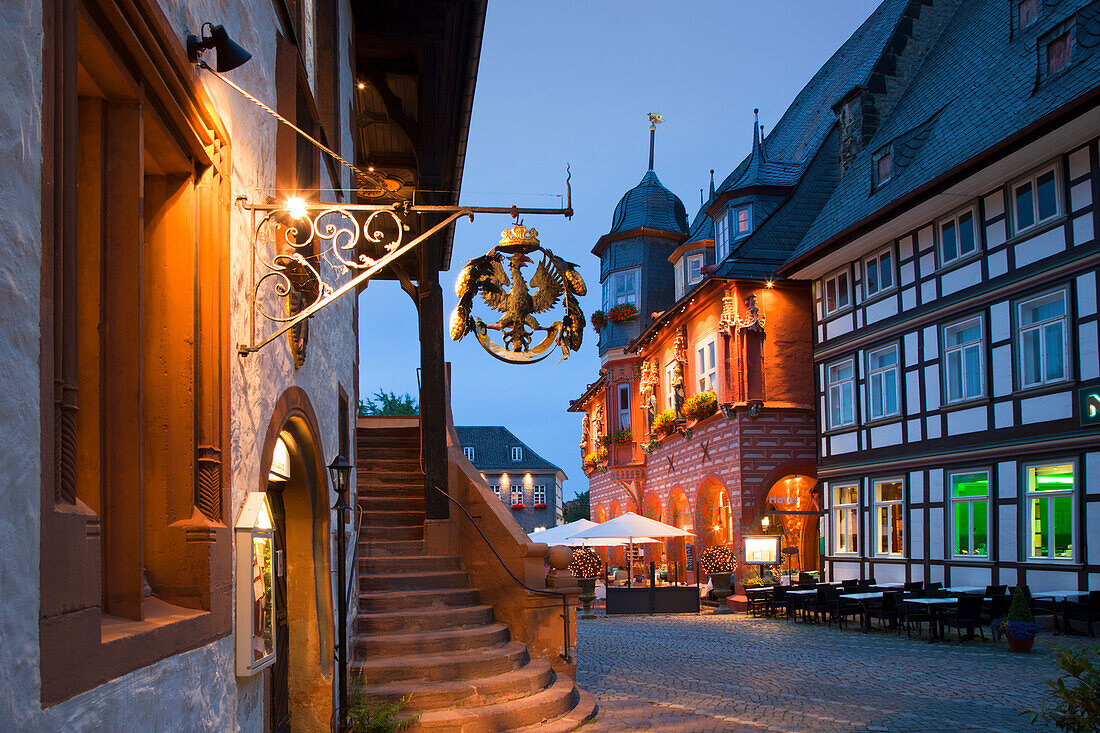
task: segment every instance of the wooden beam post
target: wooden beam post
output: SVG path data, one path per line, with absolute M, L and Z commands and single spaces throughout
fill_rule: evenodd
M 446 386 L 445 381 L 443 299 L 438 270 L 439 262 L 440 236 L 426 239 L 420 262 L 420 273 L 418 299 L 419 332 L 421 351 L 421 377 L 420 412 L 422 459 L 425 476 L 425 506 L 427 519 L 449 519 L 449 500 L 436 489 L 447 490 Z

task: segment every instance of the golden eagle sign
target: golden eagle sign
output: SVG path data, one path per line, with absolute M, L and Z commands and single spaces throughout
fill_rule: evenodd
M 544 359 L 555 345 L 561 345 L 563 359 L 581 346 L 585 320 L 576 297 L 585 295 L 586 287 L 574 264 L 559 258 L 539 243 L 536 231 L 518 223 L 512 228 L 504 231 L 499 244 L 486 254 L 469 261 L 459 275 L 455 286 L 459 301 L 450 319 L 450 337 L 457 342 L 472 330 L 482 346 L 494 357 L 510 363 L 534 363 Z M 470 313 L 479 292 L 487 306 L 503 315 L 494 323 L 486 323 Z M 563 318 L 544 327 L 534 316 L 552 310 L 564 296 L 564 313 Z M 535 253 L 541 255 L 529 286 L 522 269 L 535 261 L 529 256 Z M 501 344 L 493 340 L 489 331 L 500 331 Z M 544 332 L 546 336 L 532 345 L 536 332 Z

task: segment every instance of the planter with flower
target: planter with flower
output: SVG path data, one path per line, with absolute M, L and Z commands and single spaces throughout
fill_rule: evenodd
M 669 435 L 676 430 L 677 415 L 673 410 L 669 409 L 661 412 L 654 418 L 651 428 L 651 433 L 659 437 L 663 437 Z
M 1010 607 L 1005 617 L 994 621 L 991 626 L 992 635 L 995 640 L 1003 635 L 1007 639 L 1009 648 L 1015 652 L 1029 652 L 1033 645 L 1038 629 L 1024 593 L 1022 587 L 1016 587 Z
M 510 508 L 514 511 L 521 511 L 526 509 L 525 503 L 521 502 L 516 502 L 512 504 Z
M 608 457 L 608 450 L 605 446 L 589 453 L 584 457 L 583 464 L 585 470 L 589 471 L 597 469 L 606 464 Z
M 547 508 L 547 504 L 544 502 L 537 502 L 532 505 L 532 510 L 544 510 Z
M 610 309 L 607 313 L 607 317 L 611 322 L 618 323 L 625 323 L 637 317 L 638 312 L 635 306 L 629 303 L 625 303 L 616 306 Z
M 614 443 L 620 445 L 626 445 L 632 442 L 633 438 L 631 430 L 628 428 L 624 428 L 615 432 L 612 437 Z
M 578 579 L 581 590 L 579 598 L 582 604 L 582 611 L 577 618 L 596 618 L 592 612 L 591 605 L 595 598 L 594 593 L 596 579 L 600 572 L 602 565 L 600 558 L 592 551 L 585 548 L 577 548 L 573 550 L 571 562 L 568 567 L 569 572 Z
M 690 420 L 699 421 L 711 416 L 717 411 L 718 406 L 716 393 L 712 390 L 708 390 L 689 397 L 684 403 L 683 408 L 683 414 Z
M 591 324 L 598 334 L 608 323 L 607 315 L 601 310 L 597 310 L 592 313 L 590 318 Z
M 737 570 L 737 558 L 728 546 L 721 545 L 706 548 L 700 556 L 700 566 L 709 575 L 714 594 L 718 600 L 718 606 L 714 613 L 718 614 L 731 613 L 725 599 L 732 593 L 731 582 L 732 574 Z
M 599 443 L 605 448 L 609 448 L 614 442 L 614 435 L 605 435 L 600 436 Z

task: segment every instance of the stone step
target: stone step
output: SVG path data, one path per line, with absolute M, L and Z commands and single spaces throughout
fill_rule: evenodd
M 359 494 L 363 495 L 364 491 L 371 491 L 375 494 L 388 493 L 399 495 L 415 493 L 415 488 L 419 488 L 421 495 L 424 490 L 424 474 L 418 470 L 414 472 L 407 471 L 399 472 L 381 472 L 377 471 L 366 474 L 357 472 L 357 482 L 356 487 Z
M 598 710 L 596 701 L 593 695 L 577 687 L 576 692 L 576 703 L 573 708 L 561 717 L 531 726 L 525 726 L 512 732 L 514 733 L 567 733 L 576 730 L 586 723 L 594 719 Z
M 433 588 L 424 590 L 411 590 L 361 593 L 359 597 L 359 610 L 365 613 L 387 611 L 407 611 L 411 613 L 419 613 L 433 609 L 473 606 L 480 605 L 480 596 L 478 590 L 471 588 Z
M 424 530 L 423 525 L 403 526 L 384 526 L 364 523 L 360 530 L 360 537 L 367 540 L 401 541 L 420 540 L 424 539 Z
M 362 526 L 421 526 L 425 521 L 425 511 L 389 511 L 372 508 L 362 512 Z
M 418 456 L 391 455 L 387 456 L 367 459 L 361 456 L 356 467 L 358 473 L 365 473 L 369 475 L 378 472 L 418 472 L 422 470 Z
M 358 544 L 360 557 L 385 557 L 423 555 L 426 551 L 424 540 L 403 540 L 399 541 L 385 540 L 375 540 L 361 537 Z
M 536 659 L 518 669 L 495 676 L 444 682 L 429 682 L 409 680 L 372 686 L 369 691 L 372 697 L 394 702 L 407 698 L 405 711 L 428 711 L 449 708 L 468 708 L 510 701 L 540 692 L 550 686 L 554 680 L 554 673 L 548 660 Z
M 366 574 L 393 574 L 409 572 L 420 572 L 462 570 L 461 557 L 456 555 L 410 555 L 412 556 L 368 557 L 360 556 L 359 563 L 360 572 Z
M 419 590 L 437 588 L 448 588 L 457 589 L 469 587 L 467 572 L 460 570 L 427 571 L 392 573 L 364 573 L 359 575 L 359 587 L 361 592 L 378 591 L 388 591 Z
M 374 634 L 409 633 L 487 625 L 494 623 L 494 610 L 492 606 L 481 605 L 425 609 L 407 609 L 367 613 L 360 612 L 355 619 L 355 629 L 358 634 Z
M 354 638 L 353 644 L 358 657 L 367 659 L 379 657 L 410 656 L 474 649 L 481 649 L 507 643 L 510 637 L 508 627 L 500 622 L 465 628 L 444 629 L 400 634 L 395 633 L 359 635 Z
M 529 661 L 529 655 L 525 644 L 518 642 L 510 642 L 487 648 L 465 649 L 460 651 L 412 656 L 394 656 L 367 658 L 352 662 L 352 670 L 357 674 L 362 674 L 365 683 L 389 683 L 399 680 L 421 680 L 433 682 L 447 682 L 463 679 L 473 679 L 505 674 L 521 667 Z
M 425 501 L 422 486 L 418 485 L 419 491 L 411 492 L 407 494 L 395 494 L 389 493 L 376 495 L 358 496 L 357 501 L 360 511 L 416 511 L 423 514 L 425 510 Z
M 407 730 L 414 732 L 443 730 L 455 733 L 494 733 L 500 731 L 512 731 L 527 726 L 533 726 L 565 715 L 577 705 L 578 695 L 573 681 L 566 676 L 557 678 L 551 686 L 535 694 L 523 698 L 471 708 L 462 708 L 424 711 L 416 725 Z
M 420 431 L 419 427 L 395 427 L 363 428 L 356 431 L 356 439 L 357 443 L 379 440 L 390 440 L 414 438 L 419 439 L 420 435 Z

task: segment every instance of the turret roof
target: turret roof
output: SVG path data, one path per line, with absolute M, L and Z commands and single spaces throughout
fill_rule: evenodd
M 645 228 L 679 234 L 687 234 L 688 230 L 685 206 L 678 197 L 662 185 L 655 172 L 651 168 L 645 174 L 638 185 L 628 191 L 621 199 L 615 209 L 610 235 L 641 228 Z

